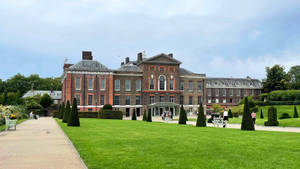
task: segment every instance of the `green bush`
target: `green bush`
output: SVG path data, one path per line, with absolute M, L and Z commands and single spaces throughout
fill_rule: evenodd
M 62 102 L 60 111 L 59 112 L 58 118 L 61 119 L 63 119 L 63 115 L 65 111 L 65 106 L 64 102 Z
M 233 118 L 233 115 L 231 109 L 229 109 L 228 114 L 228 118 Z
M 123 112 L 121 111 L 111 110 L 103 109 L 101 110 L 100 110 L 98 114 L 98 118 L 103 119 L 118 119 L 122 120 L 123 118 Z
M 66 106 L 63 116 L 63 118 L 62 122 L 67 123 L 69 118 L 69 115 L 71 110 L 70 106 L 70 102 L 68 100 Z
M 52 115 L 54 118 L 58 117 L 58 111 L 53 111 Z
M 80 125 L 79 117 L 78 115 L 77 102 L 75 97 L 73 100 L 73 102 L 72 109 L 69 114 L 68 117 L 69 118 L 67 124 L 67 126 L 79 127 Z
M 147 117 L 146 110 L 144 110 L 143 119 L 143 121 L 147 121 Z
M 248 100 L 248 97 L 245 97 L 244 102 L 244 108 L 243 115 L 242 119 L 241 130 L 255 130 L 253 120 L 252 122 L 252 118 L 250 112 Z
M 105 104 L 103 107 L 103 109 L 108 110 L 112 110 L 112 105 L 108 104 Z
M 183 107 L 183 105 L 181 105 L 179 118 L 178 123 L 179 124 L 186 124 L 186 122 L 187 118 L 186 113 Z
M 152 122 L 152 118 L 151 111 L 148 111 L 147 120 L 147 122 Z
M 262 109 L 261 108 L 260 117 L 262 119 L 264 119 L 264 117 Z
M 277 109 L 275 107 L 271 106 L 268 110 L 268 121 L 267 121 L 263 124 L 266 126 L 279 126 L 279 122 L 277 120 Z
M 98 116 L 98 112 L 78 112 L 78 116 L 81 118 L 97 118 Z
M 294 106 L 294 113 L 293 117 L 296 118 L 298 118 L 298 114 L 296 106 Z
M 288 113 L 282 113 L 280 117 L 279 118 L 279 119 L 283 119 L 292 118 Z
M 237 117 L 235 118 L 239 117 L 240 114 L 236 112 L 234 112 L 232 113 L 233 117 Z
M 204 113 L 204 111 L 202 103 L 199 105 L 197 118 L 196 127 L 206 127 L 206 121 Z
M 299 105 L 300 103 L 300 101 L 265 101 L 267 102 L 260 101 L 256 101 L 256 105 L 261 106 L 276 105 Z

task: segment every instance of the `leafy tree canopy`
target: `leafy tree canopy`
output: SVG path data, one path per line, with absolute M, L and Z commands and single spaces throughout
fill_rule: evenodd
M 272 67 L 266 67 L 267 78 L 262 80 L 264 81 L 262 82 L 263 86 L 263 90 L 268 93 L 275 90 L 284 90 L 288 89 L 289 84 L 290 80 L 291 79 L 289 74 L 284 71 L 284 67 L 279 65 L 275 65 Z

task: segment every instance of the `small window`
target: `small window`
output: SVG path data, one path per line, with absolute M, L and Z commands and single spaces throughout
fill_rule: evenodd
M 236 95 L 239 96 L 240 96 L 240 89 L 236 89 Z
M 141 105 L 141 96 L 136 96 L 136 105 Z
M 160 102 L 165 102 L 165 97 L 163 96 L 158 97 L 160 98 Z
M 202 97 L 200 96 L 198 96 L 198 102 L 197 102 L 199 106 L 202 102 Z
M 193 105 L 193 96 L 189 96 L 189 105 Z
M 170 81 L 170 90 L 174 90 L 174 80 L 172 78 Z
M 169 102 L 173 103 L 174 101 L 174 96 L 170 96 L 169 98 Z
M 152 77 L 150 80 L 150 90 L 154 90 L 154 79 Z
M 219 96 L 219 89 L 215 89 L 215 96 Z
M 125 103 L 126 105 L 130 105 L 130 97 L 132 96 L 126 96 Z
M 88 105 L 92 105 L 93 103 L 93 95 L 88 95 Z
M 193 82 L 189 82 L 189 90 L 190 92 L 193 91 Z
M 165 90 L 165 81 L 166 81 L 164 76 L 160 76 L 159 79 L 159 89 L 161 90 Z
M 155 103 L 155 97 L 154 96 L 150 96 L 150 104 Z
M 180 90 L 183 91 L 184 89 L 184 82 L 180 82 Z
M 115 91 L 120 91 L 120 80 L 115 80 L 115 85 L 114 83 Z
M 114 96 L 114 105 L 119 105 L 119 96 Z
M 80 90 L 81 88 L 81 81 L 80 77 L 77 77 L 76 80 L 76 90 Z
M 197 86 L 198 88 L 198 92 L 201 92 L 202 91 L 202 87 L 201 82 L 198 82 Z
M 225 96 L 227 95 L 226 90 L 227 89 L 223 89 L 223 93 L 222 91 L 224 97 Z
M 212 92 L 212 89 L 207 89 L 207 93 L 209 93 L 206 95 L 211 96 Z
M 131 91 L 131 80 L 125 80 L 125 91 Z
M 80 105 L 80 95 L 78 93 L 76 96 L 77 105 Z
M 93 78 L 88 78 L 88 90 L 93 90 Z
M 136 80 L 136 91 L 141 91 L 141 80 Z
M 100 105 L 104 105 L 105 103 L 104 95 L 100 95 Z
M 230 96 L 233 96 L 233 89 L 230 89 Z
M 105 90 L 105 78 L 101 78 L 100 85 L 100 90 Z

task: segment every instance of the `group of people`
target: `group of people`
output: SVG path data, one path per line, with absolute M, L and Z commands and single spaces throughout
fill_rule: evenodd
M 228 116 L 228 112 L 226 111 L 224 111 L 223 116 L 224 125 L 222 126 L 225 128 L 228 121 L 229 121 Z M 252 120 L 255 125 L 256 117 L 256 113 L 254 112 L 252 112 L 251 115 Z
M 165 111 L 161 114 L 162 120 L 166 120 L 168 118 L 172 120 L 173 120 L 173 113 L 170 111 Z

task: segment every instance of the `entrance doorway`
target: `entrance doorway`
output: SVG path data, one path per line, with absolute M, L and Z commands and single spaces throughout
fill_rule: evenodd
M 137 108 L 136 111 L 138 118 L 140 115 L 140 108 Z
M 126 117 L 129 117 L 130 115 L 130 108 L 126 108 Z

